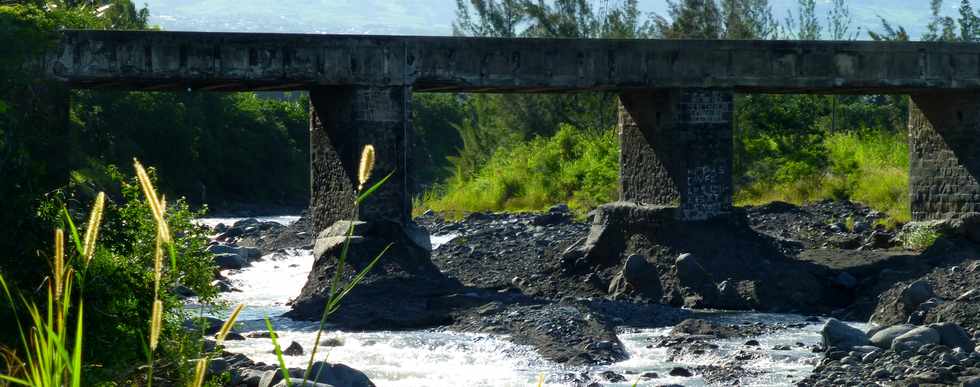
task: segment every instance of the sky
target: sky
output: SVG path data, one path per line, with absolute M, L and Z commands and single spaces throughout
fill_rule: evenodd
M 456 6 L 456 0 L 144 0 L 151 13 L 151 22 L 168 30 L 239 32 L 279 32 L 302 33 L 425 35 L 451 35 Z M 859 39 L 868 39 L 867 30 L 880 30 L 879 15 L 896 25 L 904 26 L 914 39 L 922 33 L 929 20 L 929 0 L 849 0 L 855 32 L 860 27 Z M 639 0 L 641 11 L 648 14 L 666 14 L 666 0 Z M 770 0 L 777 18 L 782 21 L 789 10 L 796 10 L 796 0 Z M 945 0 L 944 13 L 954 15 L 959 4 L 957 0 Z M 820 15 L 826 14 L 831 0 L 817 0 L 817 10 Z M 622 0 L 609 0 L 613 3 Z

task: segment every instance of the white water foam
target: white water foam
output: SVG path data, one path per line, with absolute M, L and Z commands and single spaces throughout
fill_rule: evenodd
M 671 328 L 657 328 L 619 335 L 630 356 L 628 360 L 605 367 L 566 367 L 543 360 L 531 347 L 516 345 L 497 335 L 456 333 L 437 330 L 388 332 L 346 332 L 330 330 L 324 333 L 324 338 L 335 338 L 344 344 L 336 347 L 322 347 L 318 358 L 345 364 L 365 372 L 378 386 L 535 386 L 539 377 L 544 376 L 546 386 L 566 386 L 568 373 L 614 371 L 626 377 L 628 382 L 603 384 L 607 386 L 631 386 L 641 373 L 656 372 L 661 376 L 657 379 L 640 381 L 639 387 L 675 383 L 685 385 L 706 385 L 699 376 L 688 378 L 668 376 L 669 370 L 676 366 L 690 367 L 717 364 L 725 357 L 745 348 L 745 338 L 713 342 L 721 347 L 717 352 L 667 361 L 667 349 L 650 347 L 650 339 L 668 334 Z M 299 294 L 314 261 L 311 250 L 292 250 L 282 254 L 270 254 L 243 270 L 226 272 L 227 276 L 241 292 L 224 293 L 223 298 L 232 304 L 243 303 L 247 306 L 240 317 L 242 332 L 265 331 L 263 316 L 269 316 L 276 327 L 283 348 L 295 340 L 307 351 L 312 349 L 317 323 L 295 321 L 277 316 L 288 310 L 287 301 Z M 806 377 L 819 359 L 819 354 L 811 353 L 808 348 L 794 346 L 798 341 L 810 345 L 820 341 L 819 330 L 822 324 L 811 324 L 801 328 L 793 328 L 754 338 L 760 342 L 759 349 L 764 355 L 744 365 L 747 370 L 765 372 L 761 376 L 742 379 L 743 386 L 785 386 Z M 245 354 L 256 361 L 276 364 L 270 339 L 259 338 L 225 342 L 228 351 Z M 726 323 L 779 322 L 800 322 L 802 316 L 752 313 L 717 314 L 713 319 Z M 289 366 L 304 367 L 308 356 L 286 356 Z M 457 235 L 432 237 L 433 246 L 448 242 Z M 790 351 L 770 351 L 774 345 L 789 345 Z

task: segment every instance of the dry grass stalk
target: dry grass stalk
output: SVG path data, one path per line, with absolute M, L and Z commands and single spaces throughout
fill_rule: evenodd
M 224 323 L 216 337 L 216 344 L 219 345 L 223 342 L 226 336 L 234 325 L 240 313 L 244 307 L 244 304 L 238 304 L 232 312 L 227 321 Z
M 53 279 L 55 291 L 55 299 L 60 299 L 63 292 L 64 266 L 64 231 L 60 228 L 55 230 L 55 252 L 53 260 Z
M 368 144 L 363 147 L 358 173 L 359 186 L 358 191 L 363 190 L 363 188 L 369 179 L 375 163 L 375 150 L 372 144 Z
M 151 352 L 157 348 L 162 327 L 162 312 L 163 306 L 162 301 L 157 299 L 153 304 L 151 318 L 150 341 L 150 346 Z
M 105 194 L 101 191 L 97 196 L 91 212 L 84 241 L 84 250 L 82 254 L 85 260 L 85 264 L 88 265 L 94 255 L 95 245 L 98 235 L 98 233 L 103 214 L 105 202 Z

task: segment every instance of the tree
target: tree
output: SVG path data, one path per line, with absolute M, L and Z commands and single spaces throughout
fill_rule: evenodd
M 959 10 L 960 17 L 958 20 L 960 27 L 960 40 L 967 42 L 976 42 L 980 37 L 980 19 L 974 12 L 969 0 L 962 0 Z
M 828 15 L 828 26 L 832 40 L 855 40 L 861 31 L 850 33 L 850 29 L 852 21 L 850 10 L 846 3 L 846 0 L 833 0 L 831 9 Z
M 956 28 L 955 21 L 950 17 L 941 15 L 943 0 L 931 0 L 930 6 L 931 10 L 931 18 L 926 31 L 922 36 L 922 40 L 927 41 L 953 41 L 957 40 Z
M 773 39 L 778 37 L 779 26 L 772 14 L 772 9 L 767 0 L 723 0 L 721 12 L 724 23 L 724 38 L 729 39 Z
M 816 5 L 815 0 L 798 0 L 799 14 L 794 18 L 792 11 L 789 11 L 785 20 L 786 30 L 789 35 L 796 40 L 817 40 L 821 38 L 822 28 L 817 18 L 815 9 Z
M 657 14 L 654 22 L 657 33 L 660 37 L 668 39 L 718 39 L 722 37 L 722 25 L 721 14 L 714 0 L 682 0 L 678 3 L 673 0 L 667 0 L 669 20 Z
M 517 37 L 519 25 L 524 22 L 526 15 L 523 0 L 517 0 L 470 0 L 457 0 L 456 20 L 453 24 L 454 36 L 481 36 L 504 37 Z M 470 12 L 475 12 L 475 18 Z
M 867 31 L 872 40 L 879 41 L 910 41 L 909 36 L 906 30 L 901 26 L 893 27 L 887 20 L 880 16 L 878 16 L 882 25 L 883 32 Z

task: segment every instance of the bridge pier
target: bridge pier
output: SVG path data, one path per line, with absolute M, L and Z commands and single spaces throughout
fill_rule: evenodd
M 678 207 L 681 220 L 703 220 L 730 213 L 732 205 L 732 176 L 733 136 L 732 127 L 733 93 L 728 90 L 702 89 L 664 89 L 620 94 L 619 131 L 621 148 L 620 159 L 620 201 Z
M 357 219 L 370 222 L 382 221 L 405 225 L 410 222 L 411 202 L 409 191 L 408 146 L 411 142 L 410 102 L 411 92 L 409 87 L 319 87 L 310 90 L 311 211 L 314 232 L 318 233 L 342 219 Z M 365 188 L 375 183 L 388 174 L 394 172 L 392 177 L 359 206 L 355 215 L 353 206 L 360 158 L 363 146 L 372 144 L 376 151 L 375 165 L 370 179 Z
M 913 221 L 951 218 L 971 212 L 980 212 L 980 123 L 980 93 L 972 92 L 956 93 L 946 92 L 912 94 L 911 98 L 909 120 L 910 164 L 910 200 Z

